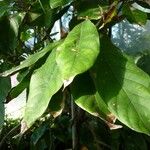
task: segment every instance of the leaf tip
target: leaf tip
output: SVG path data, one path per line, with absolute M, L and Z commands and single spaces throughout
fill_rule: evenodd
M 63 87 L 63 92 L 64 90 L 73 80 L 75 76 L 73 76 L 68 79 L 63 81 L 64 86 Z

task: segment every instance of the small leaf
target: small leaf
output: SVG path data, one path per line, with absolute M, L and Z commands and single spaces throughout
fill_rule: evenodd
M 23 119 L 23 123 L 24 121 L 28 129 L 31 126 L 45 111 L 48 106 L 49 102 L 51 98 L 61 87 L 63 83 L 61 78 L 61 74 L 55 60 L 56 55 L 56 51 L 54 49 L 47 59 L 43 66 L 36 70 L 35 71 L 32 76 L 31 79 L 29 91 L 29 97 L 27 103 L 26 110 L 25 108 L 25 113 Z
M 16 50 L 15 50 L 17 46 L 18 42 L 18 37 L 19 27 L 22 22 L 25 15 L 25 13 L 15 13 L 13 14 L 8 16 L 4 15 L 0 20 L 0 34 L 1 32 L 0 37 L 0 53 L 1 51 L 0 55 L 4 60 L 8 58 L 7 57 L 11 55 L 15 55 L 16 54 Z
M 31 55 L 18 66 L 15 67 L 11 69 L 0 74 L 0 76 L 6 76 L 11 75 L 11 74 L 20 70 L 24 68 L 28 67 L 32 65 L 45 55 L 47 53 L 58 45 L 60 42 L 54 42 L 56 43 L 51 43 L 42 50 L 32 55 Z
M 87 19 L 87 18 L 91 20 L 97 20 L 101 18 L 101 11 L 99 7 L 97 8 L 92 8 L 85 10 L 81 10 L 78 14 L 78 19 Z
M 103 6 L 100 4 L 101 2 L 97 0 L 93 1 L 89 0 L 90 1 L 81 1 L 79 6 L 78 4 L 76 7 L 77 11 L 77 15 L 78 19 L 88 19 L 86 18 L 93 20 L 97 20 L 101 18 L 102 16 L 102 14 Z
M 9 5 L 3 1 L 0 1 L 0 19 L 9 9 Z
M 70 32 L 65 40 L 57 49 L 57 53 L 56 60 L 59 68 L 62 74 L 62 75 L 64 82 L 66 81 L 70 81 L 70 79 L 73 79 L 76 75 L 84 72 L 90 68 L 94 63 L 96 59 L 99 52 L 99 36 L 96 28 L 93 23 L 92 23 L 88 20 L 87 20 L 78 25 Z
M 101 54 L 98 58 L 96 63 L 93 68 L 93 72 L 95 75 L 95 81 L 96 87 L 99 93 L 105 102 L 108 106 L 109 110 L 123 123 L 132 129 L 138 132 L 147 133 L 145 134 L 150 134 L 150 111 L 149 107 L 150 107 L 149 103 L 150 97 L 150 77 L 136 66 L 132 60 L 126 56 L 122 55 L 119 51 L 117 47 L 116 47 L 112 44 L 111 43 L 108 38 L 104 37 L 102 37 L 101 42 L 102 43 L 101 48 Z
M 129 7 L 131 6 L 125 5 L 123 8 L 123 15 L 125 15 L 127 19 L 130 23 L 136 23 L 140 25 L 145 25 L 147 21 L 147 14 L 144 12 L 137 9 L 131 8 Z
M 30 81 L 31 73 L 27 74 L 22 80 L 23 81 L 20 81 L 18 85 L 12 88 L 9 92 L 6 98 L 6 103 L 10 102 L 10 101 L 18 96 L 20 95 L 18 94 L 21 94 L 29 85 Z
M 36 129 L 35 130 L 31 136 L 31 143 L 34 143 L 32 144 L 36 145 L 38 141 L 39 141 L 46 131 L 48 127 L 48 124 L 42 124 L 41 126 Z
M 73 0 L 48 0 L 50 1 L 49 4 L 50 2 L 50 7 L 53 8 L 60 7 L 58 6 L 63 6 L 71 2 Z

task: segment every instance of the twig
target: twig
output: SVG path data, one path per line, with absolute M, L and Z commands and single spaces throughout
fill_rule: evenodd
M 6 141 L 7 137 L 8 137 L 16 131 L 20 126 L 20 124 L 18 125 L 8 132 L 3 138 L 0 143 L 0 149 L 2 149 L 3 143 Z
M 75 107 L 72 95 L 71 98 L 71 112 L 72 120 L 74 120 L 74 122 L 72 126 L 72 150 L 75 150 L 76 148 L 77 141 L 76 138 L 77 140 L 76 134 L 77 136 L 76 129 L 76 123 L 74 119 L 75 119 Z

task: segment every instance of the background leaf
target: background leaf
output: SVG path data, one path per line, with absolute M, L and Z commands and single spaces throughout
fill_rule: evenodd
M 57 43 L 51 43 L 42 50 L 32 55 L 31 55 L 18 66 L 15 67 L 9 70 L 5 71 L 5 72 L 0 74 L 0 76 L 7 76 L 24 68 L 28 67 L 32 65 L 45 55 L 47 53 L 58 45 L 60 42 L 55 42 Z
M 86 73 L 79 75 L 76 77 L 71 86 L 71 90 L 73 97 L 74 100 L 76 104 L 84 110 L 93 115 L 100 118 L 107 123 L 107 125 L 111 128 L 109 129 L 114 129 L 122 127 L 120 125 L 116 125 L 114 124 L 116 119 L 117 118 L 113 115 L 111 113 L 108 109 L 106 104 L 105 103 L 102 99 L 98 92 L 96 91 L 95 86 L 92 79 L 88 73 L 87 71 Z
M 6 103 L 7 103 L 21 94 L 29 85 L 30 81 L 31 73 L 29 73 L 17 84 L 19 85 L 17 85 L 10 90 L 7 96 L 6 101 L 7 99 Z
M 4 114 L 5 116 L 4 105 L 5 99 L 8 93 L 11 88 L 11 82 L 10 77 L 0 77 L 0 131 L 2 127 L 4 122 Z M 0 67 L 0 71 L 2 71 L 6 69 L 6 65 L 5 64 L 1 64 Z
M 125 16 L 130 23 L 136 23 L 140 25 L 145 25 L 147 21 L 147 14 L 146 13 L 142 11 L 131 7 L 127 4 L 123 7 L 123 15 L 125 15 Z
M 65 5 L 71 2 L 73 0 L 49 0 L 50 6 L 52 8 L 54 8 Z
M 77 15 L 79 19 L 88 19 L 86 18 L 93 20 L 97 20 L 101 18 L 102 9 L 103 5 L 99 3 L 101 3 L 101 2 L 97 0 L 93 1 L 89 0 L 83 0 L 80 5 L 77 5 Z

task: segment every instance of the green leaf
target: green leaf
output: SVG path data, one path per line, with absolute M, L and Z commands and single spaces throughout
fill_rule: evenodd
M 143 135 L 143 134 L 138 133 L 134 132 L 127 128 L 124 128 L 124 130 L 122 130 L 121 137 L 122 135 L 122 140 L 125 141 L 121 143 L 123 147 L 127 150 L 133 150 L 131 149 L 138 150 L 136 149 L 141 150 L 148 150 L 147 144 L 145 139 Z
M 31 12 L 30 10 L 27 14 L 27 16 L 28 20 L 27 18 L 28 24 L 30 24 L 33 28 L 34 26 L 43 27 L 50 28 L 49 31 L 52 28 L 56 20 L 54 20 L 56 13 L 57 15 L 56 10 L 54 10 L 49 6 L 49 2 L 48 0 L 44 1 L 46 0 L 39 0 L 35 2 L 32 6 Z
M 50 6 L 52 8 L 57 8 L 55 7 L 63 6 L 71 2 L 73 0 L 49 0 Z
M 56 59 L 58 66 L 60 68 L 62 75 L 64 81 L 64 85 L 65 84 L 69 84 L 74 77 L 78 74 L 82 73 L 89 69 L 94 63 L 96 59 L 99 52 L 99 47 L 100 43 L 99 42 L 99 36 L 97 30 L 95 26 L 91 21 L 87 20 L 78 25 L 70 32 L 65 40 L 57 49 L 57 55 Z M 67 83 L 65 83 L 65 82 L 69 82 Z
M 7 5 L 4 1 L 0 1 L 0 19 L 9 9 L 8 3 Z
M 136 1 L 137 4 L 144 8 L 149 9 L 150 9 L 150 3 L 147 1 L 143 2 L 145 1 Z
M 61 42 L 59 41 L 60 42 L 51 43 L 42 50 L 32 55 L 31 55 L 18 66 L 15 67 L 11 69 L 0 74 L 0 76 L 6 76 L 11 75 L 11 74 L 20 70 L 24 68 L 29 67 L 39 60 L 41 58 L 47 53 L 54 48 Z
M 114 124 L 116 119 L 117 118 L 113 115 L 111 113 L 108 109 L 106 104 L 105 103 L 102 99 L 98 92 L 96 90 L 92 79 L 87 72 L 86 73 L 79 75 L 76 77 L 71 85 L 71 92 L 73 96 L 73 98 L 76 104 L 84 110 L 93 115 L 100 118 L 107 123 L 108 126 L 112 129 L 116 129 L 121 127 L 120 125 L 116 125 Z M 88 82 L 88 87 L 87 85 Z
M 74 100 L 77 105 L 86 111 L 95 116 L 96 116 L 107 119 L 106 118 L 109 113 L 110 114 L 109 110 L 108 110 L 106 105 L 103 101 L 99 95 L 96 91 L 94 84 L 91 78 L 87 72 L 76 77 L 73 82 L 71 86 L 71 90 L 73 97 Z M 88 82 L 88 87 L 87 85 Z
M 81 10 L 78 14 L 78 18 L 81 19 L 86 19 L 87 18 L 91 20 L 97 20 L 101 18 L 101 13 L 100 8 L 92 8 L 82 11 Z
M 144 12 L 137 9 L 132 11 L 134 18 L 135 16 L 135 20 L 138 24 L 142 25 L 145 25 L 147 21 L 147 14 Z
M 89 1 L 85 0 L 87 1 L 82 1 L 80 5 L 77 6 L 77 15 L 79 19 L 88 19 L 86 18 L 93 20 L 97 20 L 101 18 L 102 16 L 102 9 L 104 9 L 100 6 L 99 5 L 100 1 Z
M 127 19 L 130 23 L 136 23 L 140 25 L 145 25 L 147 21 L 147 14 L 144 12 L 137 9 L 131 8 L 127 5 L 126 4 L 123 8 L 123 15 L 125 15 Z
M 19 30 L 19 26 L 20 26 L 25 16 L 25 12 L 21 12 L 23 13 L 18 13 L 14 15 L 9 17 L 11 27 L 13 30 L 17 38 Z
M 62 92 L 63 91 L 59 91 L 54 95 L 53 95 L 52 99 L 50 101 L 48 108 L 51 115 L 55 118 L 61 114 L 65 104 L 64 103 L 65 98 L 64 100 L 65 97 Z
M 21 32 L 21 33 L 20 37 L 21 41 L 25 42 L 26 41 L 33 37 L 33 32 L 32 34 L 30 30 L 28 30 Z
M 4 110 L 4 102 L 7 95 L 11 87 L 11 84 L 10 77 L 0 77 L 0 88 L 1 86 L 0 91 L 0 131 L 2 127 L 4 122 L 4 113 L 5 115 Z M 3 70 L 3 66 L 4 67 L 6 66 L 3 64 L 0 65 L 0 70 Z
M 36 129 L 35 130 L 31 136 L 31 144 L 32 142 L 35 146 L 37 143 L 42 137 L 46 131 L 48 127 L 48 124 L 44 123 L 46 124 L 43 124 L 39 127 Z
M 22 129 L 23 131 L 22 130 L 23 133 L 26 128 L 32 127 L 31 126 L 45 111 L 48 106 L 49 102 L 51 98 L 61 87 L 63 83 L 62 84 L 61 74 L 59 70 L 58 66 L 55 60 L 56 55 L 56 51 L 54 50 L 53 50 L 42 67 L 41 67 L 34 72 L 31 78 L 31 80 L 29 90 L 29 96 L 26 107 L 25 112 L 23 119 L 23 123 L 25 124 L 25 129 Z M 23 124 L 22 127 L 24 126 Z
M 54 12 L 49 5 L 49 1 L 47 0 L 48 1 L 42 0 L 38 0 L 42 9 L 44 13 L 40 18 L 40 20 L 38 20 L 38 22 L 39 24 L 41 20 L 42 22 L 41 26 L 42 25 L 44 25 L 49 28 L 53 23 L 55 14 L 54 13 Z
M 150 134 L 150 108 L 149 102 L 150 96 L 150 80 L 149 76 L 137 67 L 131 59 L 126 56 L 123 56 L 119 51 L 117 47 L 116 47 L 112 44 L 111 43 L 108 38 L 104 37 L 101 40 L 102 45 L 101 46 L 101 52 L 94 67 L 93 66 L 93 71 L 95 82 L 97 88 L 99 93 L 108 106 L 110 111 L 123 123 L 132 129 L 138 132 L 147 133 L 145 134 Z
M 8 16 L 3 16 L 0 21 L 0 34 L 1 32 L 0 37 L 0 55 L 1 57 L 1 54 L 3 59 L 7 59 L 7 57 L 11 55 L 15 55 L 16 52 L 15 49 L 17 46 L 18 41 L 18 37 L 19 27 L 25 15 L 25 13 L 18 13 Z
M 21 94 L 29 85 L 30 81 L 31 73 L 28 73 L 19 83 L 19 84 L 11 89 L 8 94 L 6 99 L 7 101 L 6 100 L 7 103 Z

